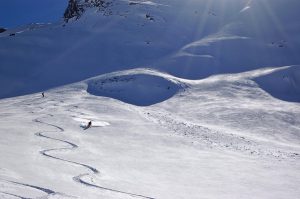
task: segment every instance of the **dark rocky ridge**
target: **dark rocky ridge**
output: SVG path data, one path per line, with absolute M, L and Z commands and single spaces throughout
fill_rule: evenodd
M 67 23 L 71 18 L 76 18 L 76 19 L 80 18 L 83 13 L 85 12 L 86 8 L 96 7 L 97 8 L 105 8 L 111 3 L 107 0 L 69 0 L 68 6 L 65 11 L 64 14 L 64 19 Z

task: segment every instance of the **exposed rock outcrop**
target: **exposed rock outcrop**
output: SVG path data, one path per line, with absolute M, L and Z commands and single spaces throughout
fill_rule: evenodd
M 0 27 L 0 33 L 5 32 L 7 30 L 4 28 Z
M 106 7 L 111 3 L 107 0 L 69 0 L 68 6 L 64 14 L 64 19 L 67 23 L 71 18 L 76 18 L 76 19 L 80 18 L 83 13 L 85 12 L 86 8 L 96 7 L 97 8 L 104 8 Z

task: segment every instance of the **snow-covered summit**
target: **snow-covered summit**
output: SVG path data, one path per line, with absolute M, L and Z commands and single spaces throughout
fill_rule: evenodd
M 150 67 L 180 77 L 190 79 L 200 79 L 216 74 L 243 72 L 264 67 L 278 67 L 286 65 L 298 65 L 300 48 L 299 34 L 300 30 L 298 8 L 300 3 L 296 0 L 290 0 L 284 3 L 280 0 L 247 1 L 233 0 L 220 1 L 216 0 L 208 1 L 188 0 L 184 1 L 178 0 L 171 1 L 167 0 L 137 1 L 126 0 L 100 1 L 71 0 L 65 13 L 66 21 L 50 25 L 36 26 L 32 28 L 24 27 L 10 30 L 0 33 L 0 85 L 6 85 L 1 87 L 0 98 L 25 94 L 43 90 L 53 87 L 82 80 L 97 75 L 120 70 L 143 67 Z

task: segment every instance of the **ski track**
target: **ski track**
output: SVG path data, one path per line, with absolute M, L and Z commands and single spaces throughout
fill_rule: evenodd
M 3 194 L 11 196 L 22 199 L 31 199 L 33 198 L 29 198 L 23 197 L 15 194 L 7 193 L 9 192 L 4 192 L 0 191 L 0 194 Z
M 0 180 L 2 181 L 13 184 L 25 187 L 31 188 L 36 190 L 41 191 L 47 194 L 46 198 L 47 196 L 51 195 L 61 195 L 61 193 L 56 192 L 50 189 L 37 186 L 24 183 L 9 180 L 1 179 Z M 23 100 L 20 102 L 14 102 L 13 105 L 15 105 L 20 106 L 25 105 L 29 106 L 33 104 L 28 104 L 27 105 L 28 101 L 32 101 L 31 102 L 35 100 L 42 99 L 38 97 L 37 97 L 33 99 L 27 99 Z M 11 193 L 0 191 L 0 193 L 11 196 L 18 198 L 25 199 L 33 199 L 31 198 L 21 196 Z M 37 104 L 39 105 L 43 103 L 44 102 L 41 102 Z M 38 107 L 38 108 L 43 109 L 42 107 Z M 66 196 L 68 195 L 62 194 Z M 32 113 L 34 113 L 33 110 Z M 69 144 L 71 144 L 70 142 Z
M 48 195 L 59 195 L 61 194 L 50 189 L 37 186 L 24 183 L 22 183 L 14 181 L 6 180 L 2 179 L 0 180 L 8 183 L 12 183 L 13 184 L 22 186 L 31 188 L 37 190 L 41 191 L 47 194 Z M 1 190 L 0 194 L 1 193 L 12 196 L 23 199 L 32 199 L 30 198 L 29 198 L 21 196 L 16 195 L 11 193 L 3 192 Z
M 86 176 L 90 176 L 92 174 L 99 174 L 100 172 L 95 168 L 89 165 L 57 157 L 49 154 L 49 152 L 54 151 L 68 150 L 72 150 L 78 148 L 79 146 L 71 142 L 64 140 L 51 137 L 44 134 L 44 133 L 49 132 L 57 132 L 55 131 L 42 131 L 44 132 L 39 132 L 35 133 L 36 136 L 60 142 L 65 143 L 71 146 L 72 147 L 55 148 L 51 149 L 47 149 L 40 151 L 41 154 L 46 157 L 66 162 L 81 166 L 87 169 L 93 173 L 86 173 L 75 176 L 73 178 L 74 181 L 86 186 L 108 191 L 116 193 L 126 194 L 126 195 L 134 197 L 150 199 L 155 199 L 155 198 L 133 193 L 123 191 L 105 187 L 90 183 L 83 180 L 82 178 Z M 55 128 L 59 130 L 59 132 L 64 132 L 64 130 L 62 127 L 52 124 L 44 122 L 38 119 L 33 119 L 34 122 L 50 126 Z M 52 194 L 56 193 L 54 192 L 50 190 Z M 84 115 L 84 113 L 81 114 Z

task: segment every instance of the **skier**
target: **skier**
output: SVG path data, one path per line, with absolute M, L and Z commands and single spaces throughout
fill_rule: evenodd
M 92 125 L 92 121 L 89 121 L 88 124 L 84 129 L 85 130 L 91 127 Z
M 42 96 L 44 99 L 45 95 L 44 97 L 44 92 L 42 92 Z

